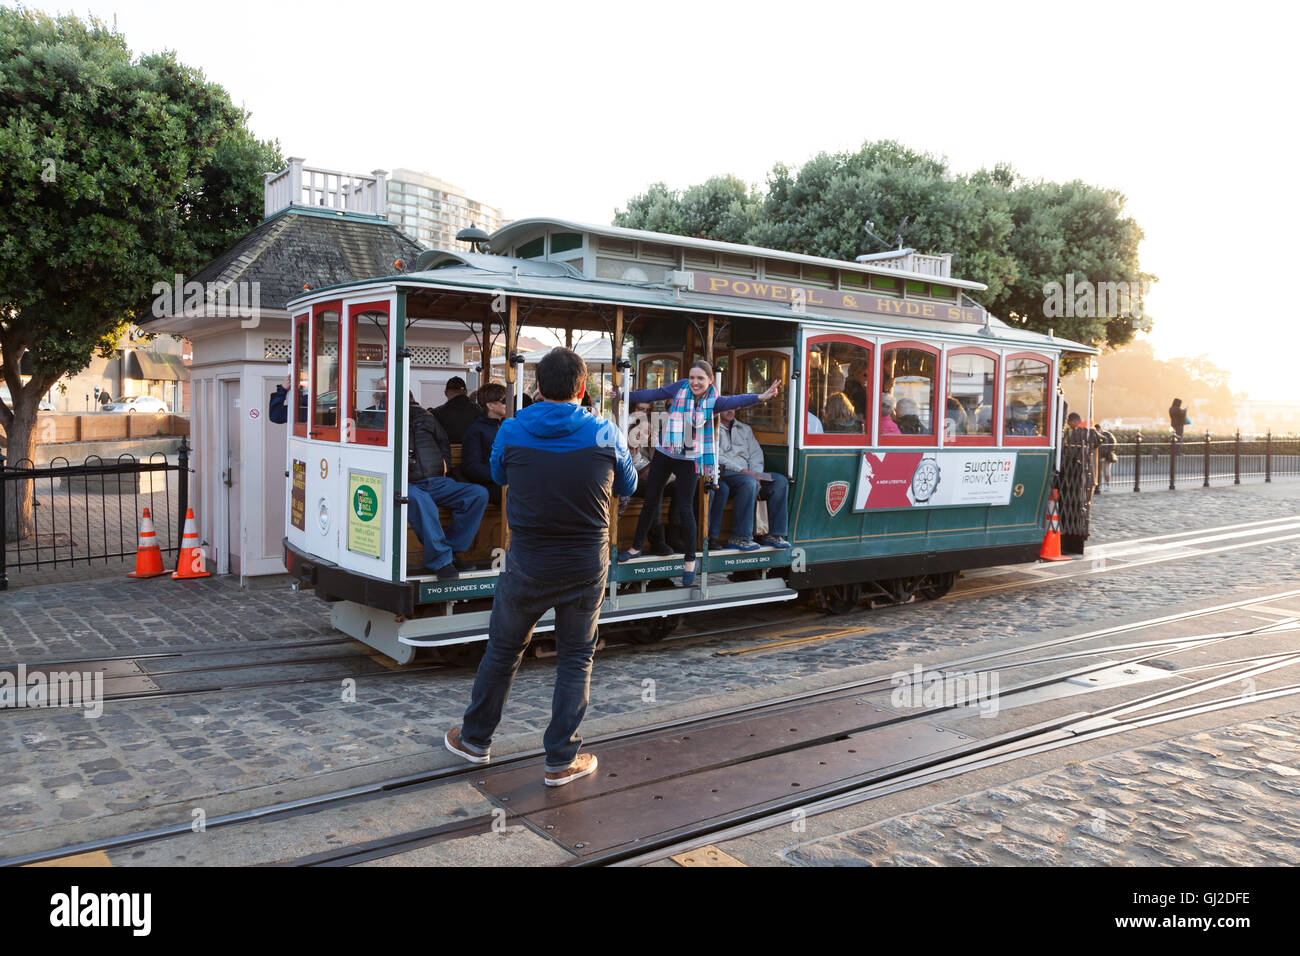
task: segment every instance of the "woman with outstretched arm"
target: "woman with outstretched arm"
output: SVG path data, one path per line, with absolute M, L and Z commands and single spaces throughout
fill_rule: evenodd
M 620 562 L 640 556 L 646 536 L 661 506 L 662 495 L 670 475 L 676 475 L 677 486 L 674 507 L 685 541 L 683 586 L 691 587 L 695 580 L 695 551 L 697 527 L 693 506 L 697 475 L 712 472 L 716 458 L 714 414 L 732 408 L 739 409 L 769 400 L 779 392 L 780 382 L 775 382 L 763 393 L 719 397 L 714 386 L 714 370 L 708 361 L 699 360 L 691 367 L 688 378 L 661 388 L 630 391 L 627 397 L 632 403 L 668 400 L 667 424 L 655 437 L 656 453 L 652 459 L 646 481 L 645 497 L 631 547 L 617 556 Z

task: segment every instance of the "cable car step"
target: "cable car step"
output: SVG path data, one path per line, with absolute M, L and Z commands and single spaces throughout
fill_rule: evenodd
M 710 585 L 708 598 L 702 598 L 698 589 L 677 589 L 618 595 L 616 608 L 607 599 L 601 613 L 600 624 L 605 625 L 642 619 L 686 614 L 795 599 L 798 592 L 787 587 L 781 578 Z M 355 605 L 346 609 L 335 606 L 342 613 L 332 614 L 334 626 L 367 643 L 390 636 L 399 643 L 411 647 L 431 647 L 487 638 L 490 610 L 450 615 L 442 614 L 396 622 L 392 614 Z M 549 613 L 539 621 L 534 633 L 554 630 L 554 617 Z

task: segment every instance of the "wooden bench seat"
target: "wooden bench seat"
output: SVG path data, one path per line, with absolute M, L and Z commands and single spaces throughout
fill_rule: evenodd
M 470 550 L 461 556 L 476 562 L 485 562 L 491 560 L 495 549 L 502 546 L 502 510 L 500 506 L 489 504 Z M 632 498 L 619 521 L 618 548 L 623 549 L 630 547 L 644 503 L 642 499 Z M 413 528 L 408 523 L 407 534 L 407 563 L 408 573 L 414 576 L 424 573 L 423 548 Z M 733 502 L 729 500 L 724 511 L 722 526 L 722 539 L 728 538 L 731 525 Z M 669 503 L 665 500 L 661 505 L 661 520 L 666 528 L 670 522 Z M 448 509 L 439 508 L 439 519 L 444 528 L 449 526 L 452 514 Z
M 469 551 L 461 555 L 471 561 L 486 562 L 491 560 L 494 550 L 502 546 L 502 510 L 500 506 L 489 504 Z M 618 521 L 618 546 L 620 550 L 630 547 L 643 506 L 643 499 L 633 497 Z M 424 574 L 423 548 L 416 533 L 408 524 L 407 535 L 407 565 L 409 575 Z M 729 498 L 724 510 L 720 536 L 725 542 L 730 536 L 734 498 Z M 451 443 L 451 470 L 459 469 L 462 459 L 462 443 Z M 670 503 L 666 497 L 661 504 L 661 521 L 666 529 L 670 523 Z M 450 524 L 451 512 L 444 508 L 439 508 L 439 518 L 444 528 Z

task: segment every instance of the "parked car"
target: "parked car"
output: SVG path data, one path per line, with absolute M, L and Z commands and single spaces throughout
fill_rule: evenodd
M 0 386 L 0 400 L 7 406 L 12 408 L 12 396 L 7 386 Z M 55 411 L 54 405 L 46 398 L 42 398 L 38 404 L 38 410 L 43 411 Z
M 133 413 L 137 412 L 152 413 L 169 413 L 170 409 L 163 400 L 150 396 L 131 396 L 103 406 L 102 411 L 112 413 Z

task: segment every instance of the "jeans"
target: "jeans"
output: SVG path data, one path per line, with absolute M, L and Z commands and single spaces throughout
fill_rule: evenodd
M 664 525 L 657 510 L 647 533 L 647 542 L 651 547 L 668 546 Z M 670 499 L 670 513 L 676 514 L 672 503 L 675 501 L 676 482 L 667 482 L 663 494 Z M 641 499 L 644 507 L 644 501 L 646 494 L 646 484 L 642 481 L 630 497 Z
M 724 473 L 714 494 L 709 517 L 709 535 L 711 539 L 719 538 L 724 510 L 729 497 L 735 496 L 731 534 L 732 538 L 751 538 L 753 533 L 755 504 L 760 496 L 760 483 L 750 476 L 738 473 Z M 767 494 L 769 522 L 769 534 L 773 536 L 785 536 L 787 532 L 787 510 L 788 480 L 783 474 L 773 474 L 771 482 L 764 482 L 761 490 Z
M 516 673 L 537 622 L 547 610 L 554 608 L 557 658 L 551 720 L 544 737 L 547 771 L 564 770 L 574 761 L 583 740 L 576 733 L 588 707 L 590 674 L 597 637 L 597 622 L 605 593 L 608 567 L 595 577 L 580 582 L 535 580 L 512 569 L 508 554 L 505 569 L 498 578 L 489 625 L 489 639 L 472 688 L 471 701 L 464 715 L 460 739 L 473 752 L 486 753 L 499 722 Z
M 444 567 L 453 560 L 453 552 L 463 552 L 471 546 L 479 527 L 488 501 L 488 490 L 481 486 L 458 482 L 446 477 L 436 477 L 409 483 L 408 494 L 411 523 L 424 549 L 425 566 L 433 570 Z M 453 512 L 449 530 L 445 534 L 439 521 L 438 506 L 446 507 Z
M 676 476 L 676 489 L 672 504 L 673 512 L 681 529 L 684 547 L 684 561 L 694 561 L 697 535 L 694 502 L 697 475 L 694 460 L 678 459 L 657 452 L 652 459 L 645 484 L 644 504 L 638 522 L 632 544 L 634 550 L 641 550 L 650 530 L 652 522 L 657 520 L 664 490 L 670 474 Z

